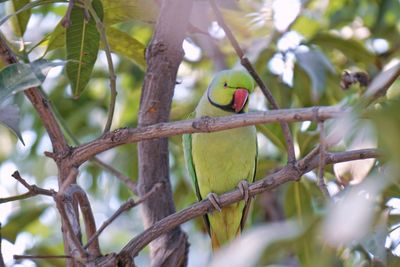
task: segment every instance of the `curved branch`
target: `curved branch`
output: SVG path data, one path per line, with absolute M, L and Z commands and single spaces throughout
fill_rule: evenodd
M 198 119 L 156 124 L 135 128 L 122 128 L 106 134 L 99 138 L 75 148 L 69 156 L 75 165 L 79 165 L 90 159 L 97 154 L 118 146 L 124 144 L 182 134 L 186 133 L 205 132 L 212 132 L 252 125 L 264 123 L 289 122 L 310 121 L 316 121 L 334 118 L 347 114 L 348 110 L 338 107 L 309 107 L 311 108 L 293 109 L 284 109 L 262 112 L 258 112 L 213 118 L 205 117 Z
M 157 222 L 133 239 L 120 251 L 119 256 L 122 261 L 126 261 L 135 256 L 148 244 L 156 238 L 183 223 L 212 211 L 215 209 L 209 200 L 207 199 L 196 203 Z M 302 175 L 318 167 L 319 163 L 319 155 L 317 154 L 312 158 L 310 158 L 309 162 L 303 165 L 302 169 L 298 169 L 292 165 L 288 165 L 274 173 L 258 181 L 249 185 L 249 195 L 252 197 L 263 192 L 271 190 L 281 185 L 290 181 L 298 181 Z M 364 149 L 345 152 L 333 153 L 326 153 L 325 158 L 325 163 L 330 164 L 347 161 L 371 158 L 375 158 L 379 156 L 378 150 L 373 149 Z M 243 197 L 241 191 L 237 189 L 220 195 L 219 199 L 221 207 L 229 205 L 242 200 Z

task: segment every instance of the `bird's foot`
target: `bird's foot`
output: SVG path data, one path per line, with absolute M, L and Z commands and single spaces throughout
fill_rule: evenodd
M 218 195 L 214 193 L 210 192 L 212 193 L 209 193 L 207 197 L 209 201 L 210 201 L 214 208 L 220 212 L 221 212 L 221 207 Z
M 238 186 L 237 186 L 243 197 L 243 199 L 246 203 L 249 199 L 249 184 L 247 180 L 243 180 L 238 183 Z

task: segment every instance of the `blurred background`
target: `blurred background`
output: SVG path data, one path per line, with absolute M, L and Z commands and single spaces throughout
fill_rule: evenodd
M 200 218 L 181 225 L 188 234 L 190 243 L 189 266 L 304 266 L 400 266 L 399 195 L 400 125 L 400 81 L 395 81 L 381 97 L 360 108 L 368 88 L 356 84 L 344 89 L 339 85 L 343 71 L 367 73 L 376 88 L 384 87 L 400 68 L 400 1 L 396 0 L 312 0 L 308 1 L 292 0 L 220 0 L 220 4 L 225 19 L 247 56 L 270 89 L 282 109 L 315 106 L 347 105 L 356 107 L 353 115 L 346 119 L 326 122 L 326 134 L 335 136 L 335 141 L 328 150 L 333 151 L 379 147 L 384 156 L 377 161 L 372 159 L 326 166 L 324 176 L 334 200 L 328 204 L 316 185 L 316 172 L 310 172 L 298 183 L 288 183 L 271 192 L 257 195 L 248 228 L 242 239 L 212 259 L 209 240 Z M 159 2 L 146 0 L 101 0 L 117 78 L 118 97 L 113 128 L 137 126 L 140 93 L 145 72 L 145 49 L 151 38 L 159 10 Z M 190 27 L 183 45 L 185 56 L 179 70 L 170 117 L 171 121 L 184 120 L 192 112 L 216 71 L 228 68 L 240 68 L 240 62 L 217 22 L 207 1 L 196 0 L 190 15 Z M 25 146 L 6 127 L 0 126 L 0 198 L 24 193 L 25 189 L 12 178 L 11 174 L 17 169 L 29 183 L 48 189 L 57 189 L 57 169 L 52 160 L 44 156 L 44 151 L 51 151 L 51 144 L 41 122 L 29 101 L 19 92 L 2 104 L 16 104 L 21 108 L 20 129 Z M 51 198 L 39 196 L 31 199 L 0 204 L 0 221 L 2 225 L 2 253 L 8 266 L 63 266 L 63 260 L 13 261 L 12 254 L 59 255 L 64 253 L 58 213 Z M 42 86 L 57 110 L 59 119 L 71 145 L 77 140 L 87 142 L 101 135 L 107 116 L 108 100 L 110 94 L 106 56 L 101 45 L 90 81 L 78 99 L 73 98 L 70 84 L 63 67 L 56 67 L 50 70 Z M 27 62 L 42 58 L 50 60 L 66 60 L 65 31 L 59 23 L 68 8 L 65 1 L 47 1 L 11 0 L 0 2 L 0 17 L 4 18 L 25 7 L 23 11 L 5 20 L 0 29 L 16 52 Z M 90 162 L 80 168 L 78 183 L 87 191 L 98 227 L 127 199 L 135 196 L 111 174 Z M 257 125 L 259 152 L 257 180 L 286 163 L 286 149 L 279 124 Z M 120 215 L 99 237 L 103 254 L 118 251 L 133 237 L 143 231 L 139 207 Z M 184 163 L 180 135 L 169 138 L 171 180 L 177 211 L 196 201 Z M 136 182 L 138 170 L 136 144 L 123 145 L 98 156 Z M 291 123 L 297 157 L 303 157 L 319 143 L 319 132 L 315 123 Z M 268 104 L 258 89 L 251 97 L 250 108 L 254 110 L 268 110 Z M 138 266 L 149 266 L 148 252 L 147 248 L 135 259 Z

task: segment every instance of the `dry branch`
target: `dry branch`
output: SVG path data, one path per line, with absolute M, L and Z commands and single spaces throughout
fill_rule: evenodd
M 316 121 L 339 117 L 345 115 L 348 111 L 340 107 L 309 107 L 311 108 L 293 109 L 284 109 L 235 115 L 224 117 L 203 117 L 199 119 L 181 121 L 166 123 L 161 123 L 135 128 L 122 128 L 106 134 L 97 139 L 74 148 L 70 155 L 71 159 L 75 165 L 80 165 L 97 154 L 118 146 L 124 144 L 172 136 L 186 133 L 207 132 L 211 132 L 264 123 L 311 121 Z
M 0 198 L 0 204 L 17 200 L 20 200 L 32 197 L 33 196 L 40 195 L 53 196 L 57 193 L 53 190 L 49 190 L 41 188 L 35 185 L 31 185 L 24 180 L 20 175 L 19 171 L 15 171 L 11 176 L 13 177 L 27 189 L 29 191 L 25 193 L 20 195 L 4 198 Z

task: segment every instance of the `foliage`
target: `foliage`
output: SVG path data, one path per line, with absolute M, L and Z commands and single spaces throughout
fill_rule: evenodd
M 210 261 L 211 266 L 244 266 L 232 256 L 239 256 L 252 266 L 298 264 L 305 266 L 399 266 L 399 182 L 400 140 L 400 82 L 392 80 L 399 72 L 400 52 L 400 2 L 391 0 L 365 1 L 304 1 L 297 17 L 280 31 L 276 30 L 280 12 L 271 1 L 236 1 L 226 0 L 221 2 L 226 20 L 258 72 L 269 87 L 281 107 L 291 108 L 345 104 L 354 108 L 354 118 L 326 122 L 326 136 L 334 136 L 337 141 L 328 149 L 334 152 L 378 146 L 382 154 L 378 161 L 364 161 L 355 168 L 337 165 L 324 167 L 324 176 L 335 198 L 329 203 L 317 187 L 316 171 L 310 172 L 299 182 L 282 185 L 275 194 L 267 193 L 256 198 L 248 233 Z M 44 188 L 56 188 L 57 173 L 52 161 L 42 154 L 52 148 L 40 119 L 30 104 L 20 92 L 34 86 L 42 86 L 44 93 L 49 97 L 71 145 L 87 142 L 101 135 L 107 116 L 110 93 L 108 86 L 108 71 L 99 31 L 92 14 L 87 22 L 82 6 L 75 6 L 72 12 L 70 28 L 65 29 L 60 25 L 67 8 L 67 3 L 55 1 L 10 1 L 0 4 L 5 24 L 3 33 L 21 60 L 20 64 L 5 66 L 0 72 L 0 122 L 12 129 L 25 144 L 21 145 L 8 129 L 0 126 L 0 197 L 25 193 L 10 176 L 16 169 L 31 183 Z M 158 1 L 93 0 L 98 18 L 102 20 L 114 61 L 118 94 L 113 127 L 135 127 L 138 122 L 140 92 L 146 67 L 145 49 L 150 39 L 159 10 Z M 170 119 L 183 120 L 192 111 L 214 73 L 220 66 L 235 67 L 239 61 L 228 41 L 224 37 L 205 1 L 195 1 L 188 37 L 184 44 L 186 55 L 180 67 Z M 1 205 L 2 238 L 16 245 L 25 233 L 36 238 L 25 249 L 26 254 L 64 254 L 59 227 L 53 227 L 58 220 L 50 201 L 42 197 Z M 98 225 L 105 221 L 132 193 L 112 175 L 92 162 L 81 167 L 78 183 L 88 192 Z M 257 125 L 259 143 L 258 180 L 274 169 L 287 163 L 284 137 L 278 124 Z M 178 210 L 190 205 L 195 199 L 184 164 L 180 136 L 170 137 L 170 167 L 175 203 Z M 122 215 L 100 237 L 104 253 L 117 251 L 131 238 L 142 231 L 139 213 L 135 210 Z M 136 181 L 138 170 L 136 144 L 119 147 L 100 155 L 101 159 Z M 183 225 L 192 244 L 189 259 L 189 266 L 206 266 L 211 245 L 198 220 Z M 321 141 L 316 123 L 291 123 L 298 158 L 303 157 Z M 367 99 L 369 89 L 354 85 L 346 91 L 339 87 L 343 70 L 367 72 L 377 89 L 390 85 L 382 96 L 371 101 Z M 251 108 L 264 110 L 269 107 L 260 92 L 254 92 Z M 39 266 L 63 266 L 63 261 L 40 260 Z M 138 266 L 146 265 L 148 261 L 146 252 L 139 256 Z M 394 75 L 382 75 L 380 82 L 373 79 L 390 67 Z M 288 5 L 296 8 L 298 1 L 287 1 Z M 68 62 L 65 70 L 60 67 L 61 62 Z M 90 59 L 81 60 L 82 55 Z

